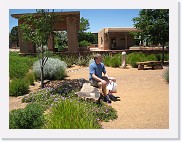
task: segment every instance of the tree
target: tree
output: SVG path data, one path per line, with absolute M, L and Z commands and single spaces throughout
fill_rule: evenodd
M 139 12 L 139 16 L 132 19 L 134 23 L 134 27 L 141 30 L 140 35 L 144 36 L 142 37 L 146 39 L 147 39 L 155 45 L 160 43 L 161 44 L 163 48 L 162 57 L 162 63 L 164 63 L 164 49 L 165 43 L 169 41 L 169 10 L 167 9 L 144 9 Z
M 80 28 L 79 32 L 82 33 L 88 30 L 89 29 L 90 29 L 89 25 L 90 27 L 89 20 L 82 17 L 80 20 Z
M 17 47 L 19 43 L 18 30 L 18 26 L 16 26 L 12 28 L 10 33 L 9 36 L 9 43 L 10 45 L 15 44 L 16 44 Z
M 85 32 L 89 29 L 90 29 L 89 25 L 90 27 L 89 20 L 82 17 L 80 20 L 80 27 L 78 35 L 78 41 L 80 46 L 81 44 L 80 43 L 84 41 L 84 43 L 90 43 L 88 44 L 95 43 L 95 39 L 93 34 L 90 32 Z
M 48 46 L 47 47 L 48 42 L 48 38 L 53 35 L 53 26 L 54 10 L 51 12 L 50 13 L 48 9 L 43 9 L 39 10 L 35 10 L 40 14 L 40 17 L 34 17 L 31 13 L 30 15 L 22 16 L 21 19 L 23 20 L 23 24 L 21 24 L 20 29 L 22 30 L 23 34 L 23 39 L 27 41 L 29 41 L 36 45 L 37 50 L 39 58 L 41 70 L 41 88 L 45 87 L 44 86 L 44 71 L 43 73 L 44 66 L 49 56 L 47 53 L 48 53 L 46 49 Z
M 67 32 L 65 31 L 56 31 L 55 33 L 54 31 L 54 36 L 55 48 L 58 48 L 58 52 L 59 51 L 63 50 L 68 47 L 68 43 L 67 45 L 68 41 Z

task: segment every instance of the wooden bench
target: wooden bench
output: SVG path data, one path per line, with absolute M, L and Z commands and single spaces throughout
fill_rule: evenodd
M 144 70 L 145 68 L 144 67 L 145 65 L 149 67 L 152 67 L 152 69 L 163 69 L 163 66 L 161 61 L 148 61 L 144 62 L 137 62 L 138 68 L 138 70 Z

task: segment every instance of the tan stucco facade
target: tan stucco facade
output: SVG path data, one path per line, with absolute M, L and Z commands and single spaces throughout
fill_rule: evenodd
M 53 24 L 54 29 L 52 30 L 57 31 L 67 31 L 68 37 L 68 51 L 75 52 L 73 51 L 78 51 L 78 33 L 80 26 L 80 12 L 54 12 L 55 16 L 56 14 L 56 18 L 54 21 L 54 26 Z M 19 39 L 20 53 L 35 53 L 36 51 L 36 50 L 35 46 L 31 43 L 23 40 L 22 33 L 22 32 L 19 27 Z M 48 49 L 50 50 L 54 50 L 54 37 L 52 36 L 51 35 L 48 39 Z M 11 16 L 17 19 L 18 19 L 18 26 L 22 24 L 23 23 L 22 19 L 19 18 L 24 15 L 29 15 L 27 14 L 12 14 Z M 32 15 L 36 18 L 39 18 L 40 16 L 40 14 L 38 13 L 29 13 Z
M 135 43 L 135 41 L 133 35 L 131 35 L 131 32 L 135 32 L 138 30 L 134 28 L 105 28 L 101 30 L 98 33 L 98 48 L 102 50 L 121 50 L 128 49 L 129 47 L 134 45 Z

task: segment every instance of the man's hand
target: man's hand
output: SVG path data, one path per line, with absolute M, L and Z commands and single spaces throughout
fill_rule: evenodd
M 101 83 L 105 85 L 108 83 L 104 80 L 102 80 Z

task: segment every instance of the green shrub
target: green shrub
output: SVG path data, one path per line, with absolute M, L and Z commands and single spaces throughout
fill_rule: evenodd
M 107 54 L 108 55 L 103 55 L 103 62 L 106 66 L 113 67 L 117 67 L 121 66 L 121 54 L 116 54 L 113 56 L 111 56 Z
M 9 52 L 9 69 L 10 79 L 17 78 L 21 78 L 25 77 L 26 74 L 32 66 L 34 61 L 38 60 L 37 59 L 36 57 L 28 56 L 21 56 L 17 54 L 19 53 L 13 52 Z
M 160 54 L 155 54 L 155 57 L 157 61 L 161 61 L 162 59 Z
M 85 47 L 90 46 L 91 43 L 85 40 L 84 40 L 80 42 L 79 43 L 79 47 Z
M 46 108 L 45 109 L 49 107 L 50 107 L 50 105 L 54 102 L 58 101 L 60 98 L 62 96 L 56 93 L 54 95 L 52 92 L 53 89 L 49 88 L 45 88 L 43 89 L 36 91 L 38 92 L 30 93 L 30 94 L 25 96 L 22 98 L 22 102 L 31 103 L 38 103 L 42 105 L 42 107 Z
M 100 128 L 100 126 L 97 121 L 97 119 L 92 110 L 88 107 L 86 103 L 80 102 L 79 103 L 77 99 L 69 99 L 63 98 L 63 100 L 53 106 L 51 110 L 51 113 L 46 116 L 46 121 L 45 128 L 52 129 L 93 129 Z
M 33 72 L 30 72 L 26 73 L 26 74 L 25 78 L 24 78 L 26 82 L 30 85 L 34 85 L 34 79 L 35 81 L 34 73 Z
M 111 56 L 107 55 L 104 55 L 103 58 L 103 62 L 105 65 L 106 66 L 110 66 L 111 62 Z
M 41 106 L 42 105 L 36 104 L 30 104 L 25 107 L 27 108 L 21 109 L 17 109 L 10 111 L 9 116 L 9 128 L 12 129 L 28 129 L 41 128 L 41 126 L 42 126 L 44 122 L 43 109 Z
M 110 60 L 110 66 L 113 67 L 117 67 L 121 66 L 121 55 L 119 54 L 117 54 L 113 56 Z
M 55 58 L 49 58 L 45 64 L 44 69 L 44 79 L 56 80 L 63 79 L 66 75 L 66 70 L 67 66 L 65 62 Z M 36 61 L 33 66 L 33 71 L 35 75 L 36 80 L 37 79 L 40 79 L 41 77 L 41 70 L 39 61 Z
M 131 53 L 126 56 L 126 60 L 128 64 L 129 64 L 133 67 L 136 68 L 137 66 L 137 62 L 142 62 L 147 60 L 145 54 L 141 53 L 140 53 L 135 52 Z
M 97 119 L 103 121 L 108 122 L 109 120 L 113 120 L 117 118 L 118 117 L 117 114 L 116 110 L 114 109 L 110 106 L 103 104 L 103 105 L 96 107 L 95 106 L 94 113 L 96 115 Z
M 10 96 L 21 96 L 28 93 L 29 85 L 24 79 L 13 79 L 10 84 L 10 88 L 9 93 Z
M 89 63 L 89 57 L 86 57 L 80 56 L 78 59 L 76 64 L 80 66 L 87 66 Z
M 166 69 L 163 74 L 163 78 L 165 79 L 168 84 L 169 82 L 169 68 L 166 68 Z
M 77 60 L 79 58 L 74 55 L 69 56 L 67 55 L 63 55 L 58 57 L 56 58 L 58 58 L 62 61 L 64 61 L 67 65 L 67 67 L 71 67 L 74 63 L 75 65 Z
M 146 60 L 149 61 L 157 61 L 158 60 L 154 54 L 150 54 L 146 56 Z
M 164 54 L 164 61 L 169 61 L 169 54 Z

